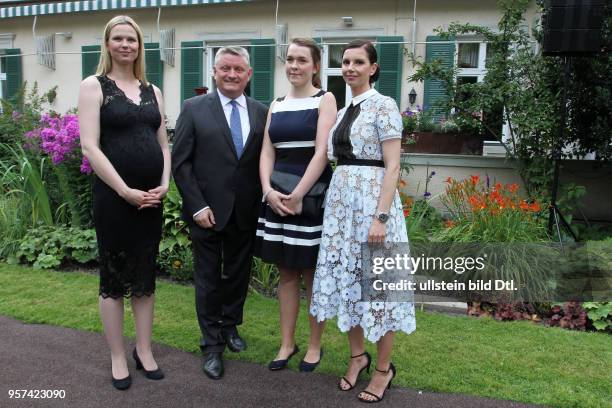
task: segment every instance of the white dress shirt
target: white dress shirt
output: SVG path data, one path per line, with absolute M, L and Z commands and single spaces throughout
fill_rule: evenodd
M 238 105 L 241 122 L 243 143 L 243 147 L 245 145 L 250 131 L 250 125 L 245 95 L 243 93 L 241 96 L 235 99 Z M 228 126 L 231 128 L 230 118 L 233 107 L 231 103 L 232 99 L 227 97 L 217 90 L 224 112 Z
M 241 96 L 235 99 L 237 103 L 241 121 L 243 147 L 245 146 L 250 132 L 250 124 L 247 107 L 246 98 L 243 93 Z M 217 90 L 225 116 L 228 126 L 231 130 L 231 114 L 233 107 L 231 103 L 232 99 L 227 97 L 219 90 Z M 210 207 L 207 206 L 194 213 L 193 218 L 208 208 Z

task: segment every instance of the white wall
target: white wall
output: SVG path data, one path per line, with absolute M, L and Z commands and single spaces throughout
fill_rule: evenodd
M 73 35 L 71 39 L 56 37 L 56 71 L 37 65 L 32 34 L 33 17 L 22 17 L 0 21 L 0 32 L 7 32 L 16 34 L 13 46 L 28 55 L 23 57 L 23 78 L 29 82 L 37 81 L 42 91 L 59 84 L 57 100 L 53 108 L 61 113 L 76 106 L 78 89 L 81 78 L 81 46 L 100 44 L 104 23 L 121 11 L 116 10 L 108 12 L 75 13 L 59 15 L 39 16 L 37 26 L 37 35 L 45 35 L 62 31 L 71 31 Z M 333 2 L 326 0 L 313 0 L 306 3 L 297 1 L 281 0 L 278 15 L 278 23 L 287 23 L 289 38 L 301 36 L 308 37 L 314 36 L 323 31 L 341 33 L 343 29 L 347 37 L 356 36 L 355 32 L 377 31 L 385 35 L 402 35 L 406 41 L 411 41 L 412 27 L 413 0 L 344 0 Z M 199 40 L 244 32 L 255 38 L 274 38 L 275 10 L 276 1 L 263 0 L 246 3 L 227 4 L 166 8 L 162 9 L 161 28 L 176 27 L 176 47 L 180 46 L 181 41 Z M 441 0 L 431 1 L 417 0 L 417 42 L 424 42 L 427 36 L 432 34 L 435 27 L 457 21 L 495 26 L 499 17 L 495 0 L 470 1 L 466 0 Z M 174 124 L 180 110 L 180 51 L 176 51 L 174 67 L 164 66 L 164 94 L 169 121 Z M 159 37 L 156 25 L 157 9 L 127 10 L 141 27 L 148 41 L 159 42 Z M 275 76 L 275 94 L 279 96 L 285 94 L 288 88 L 282 64 L 277 58 Z M 412 84 L 404 80 L 402 84 L 401 108 L 405 109 L 408 104 L 408 94 L 413 86 L 418 94 L 417 103 L 422 104 L 423 90 L 421 84 Z M 342 23 L 341 16 L 353 16 L 354 27 L 347 29 Z M 414 71 L 406 58 L 402 76 L 405 80 Z M 417 46 L 417 54 L 425 56 L 425 44 Z M 529 15 L 534 15 L 535 5 Z

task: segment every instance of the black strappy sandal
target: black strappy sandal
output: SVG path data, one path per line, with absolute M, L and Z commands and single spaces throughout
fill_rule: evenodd
M 389 369 L 385 371 L 379 369 L 375 367 L 376 371 L 384 374 L 388 374 L 391 370 L 392 375 L 387 386 L 381 395 L 379 396 L 371 392 L 364 390 L 357 396 L 358 400 L 365 403 L 377 403 L 382 401 L 384 397 L 387 390 L 391 388 L 392 382 L 396 374 L 396 369 L 392 363 L 390 363 Z M 374 399 L 366 399 L 361 397 L 361 393 L 374 397 Z
M 347 378 L 343 376 L 338 384 L 338 388 L 342 391 L 349 391 L 353 389 L 355 387 L 357 380 L 362 372 L 365 370 L 367 370 L 368 375 L 370 371 L 371 362 L 371 358 L 370 354 L 366 351 L 365 352 L 355 356 L 351 356 L 351 359 L 360 357 L 365 355 L 367 359 L 367 364 L 363 367 L 360 370 L 358 374 L 356 379 L 355 384 L 351 384 L 351 383 Z M 343 380 L 351 387 L 346 389 L 342 388 L 342 380 Z

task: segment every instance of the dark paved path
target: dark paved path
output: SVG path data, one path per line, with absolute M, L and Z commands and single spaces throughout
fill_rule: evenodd
M 150 381 L 136 371 L 132 359 L 128 363 L 133 379 L 132 387 L 126 392 L 117 391 L 110 385 L 110 363 L 104 338 L 101 334 L 45 325 L 30 325 L 0 315 L 0 407 L 106 407 L 110 408 L 153 407 L 309 407 L 365 407 L 356 398 L 358 389 L 344 394 L 335 388 L 336 378 L 323 374 L 306 374 L 290 371 L 271 373 L 264 366 L 227 360 L 225 378 L 218 381 L 208 380 L 201 371 L 201 362 L 199 356 L 156 344 L 153 349 L 157 360 L 166 373 L 166 379 L 159 382 Z M 429 393 L 408 389 L 392 388 L 379 407 L 492 408 L 531 407 L 525 404 L 462 395 Z M 8 399 L 8 389 L 63 389 L 67 393 L 64 400 L 36 399 Z M 366 382 L 361 380 L 360 385 L 365 386 Z

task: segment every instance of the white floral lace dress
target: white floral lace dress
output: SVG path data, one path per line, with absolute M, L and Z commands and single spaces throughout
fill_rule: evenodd
M 315 275 L 310 313 L 320 321 L 337 317 L 338 328 L 343 332 L 360 324 L 368 341 L 377 342 L 387 331 L 402 331 L 410 334 L 416 327 L 413 302 L 361 302 L 361 245 L 365 242 L 376 211 L 385 169 L 381 167 L 356 165 L 338 165 L 334 173 L 327 194 L 321 242 Z M 360 160 L 382 160 L 382 141 L 401 137 L 402 125 L 400 113 L 394 100 L 372 89 L 354 98 L 347 114 L 347 108 L 342 109 L 338 114 L 336 123 L 330 132 L 328 151 L 329 159 L 336 160 L 339 153 Z M 408 242 L 407 232 L 399 195 L 396 191 L 386 225 L 387 229 L 386 242 Z M 344 152 L 334 142 L 335 128 L 346 126 L 347 137 Z M 355 115 L 347 121 L 344 115 Z

